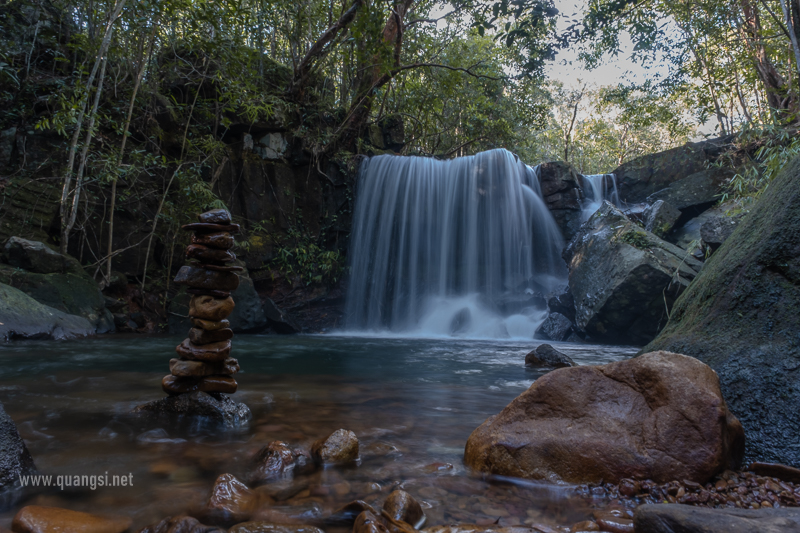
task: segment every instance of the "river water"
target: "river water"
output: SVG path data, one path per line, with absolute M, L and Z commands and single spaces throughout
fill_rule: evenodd
M 53 489 L 33 494 L 0 515 L 0 526 L 8 527 L 16 509 L 25 504 L 50 505 L 91 512 L 123 514 L 133 517 L 135 528 L 202 506 L 217 476 L 227 472 L 246 479 L 251 457 L 273 439 L 308 448 L 313 441 L 343 427 L 357 433 L 361 444 L 361 463 L 357 467 L 325 469 L 298 479 L 275 506 L 294 514 L 323 515 L 358 498 L 379 505 L 392 489 L 402 487 L 422 502 L 430 525 L 469 523 L 511 525 L 537 523 L 569 525 L 589 516 L 593 502 L 576 494 L 574 488 L 480 476 L 466 470 L 462 462 L 464 443 L 475 428 L 531 385 L 541 372 L 524 368 L 524 357 L 538 342 L 319 336 L 235 336 L 233 355 L 240 361 L 239 390 L 232 398 L 247 403 L 254 415 L 249 427 L 237 433 L 211 434 L 196 428 L 145 428 L 128 414 L 135 406 L 164 396 L 159 385 L 181 337 L 116 335 L 80 341 L 23 341 L 0 345 L 0 400 L 14 419 L 41 472 L 50 475 L 132 475 L 132 487 Z M 564 344 L 555 345 L 581 365 L 602 364 L 631 357 L 637 348 Z

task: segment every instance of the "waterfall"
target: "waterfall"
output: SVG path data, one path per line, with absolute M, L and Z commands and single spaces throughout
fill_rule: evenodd
M 599 208 L 605 199 L 618 207 L 620 203 L 615 174 L 596 174 L 594 175 L 583 175 L 584 183 L 583 187 L 585 192 L 591 192 L 591 199 L 588 195 L 583 203 L 582 216 L 584 221 L 588 220 Z
M 368 159 L 360 167 L 350 248 L 350 278 L 346 307 L 346 325 L 349 330 L 420 335 L 455 335 L 471 337 L 530 337 L 546 315 L 541 295 L 564 283 L 566 269 L 560 254 L 564 244 L 561 235 L 541 196 L 537 170 L 524 164 L 507 150 L 493 150 L 472 156 L 443 161 L 423 157 L 379 156 Z

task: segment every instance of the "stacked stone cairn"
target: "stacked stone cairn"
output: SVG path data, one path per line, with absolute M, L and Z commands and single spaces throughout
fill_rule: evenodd
M 188 287 L 187 292 L 192 295 L 189 310 L 192 327 L 187 338 L 176 348 L 179 357 L 170 360 L 170 374 L 162 379 L 162 389 L 172 396 L 197 391 L 211 393 L 234 393 L 237 389 L 237 382 L 233 377 L 239 370 L 238 360 L 230 357 L 232 333 L 227 317 L 233 312 L 235 304 L 230 294 L 239 286 L 239 278 L 236 272 L 243 270 L 240 266 L 229 265 L 237 258 L 231 250 L 235 244 L 233 234 L 239 231 L 239 225 L 231 223 L 231 216 L 227 210 L 217 209 L 197 215 L 200 222 L 184 225 L 182 229 L 194 232 L 191 243 L 187 248 L 186 255 L 192 262 L 179 270 L 174 282 Z

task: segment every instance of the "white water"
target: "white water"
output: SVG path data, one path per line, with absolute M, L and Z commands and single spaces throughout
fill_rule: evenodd
M 534 294 L 545 294 L 565 283 L 566 270 L 560 254 L 564 242 L 541 196 L 537 172 L 506 150 L 494 150 L 473 156 L 444 161 L 420 157 L 376 156 L 364 162 L 360 169 L 350 250 L 350 279 L 346 309 L 346 328 L 363 333 L 389 333 L 428 337 L 453 336 L 472 338 L 530 338 L 546 315 L 541 299 L 534 298 Z
M 597 174 L 595 175 L 583 175 L 584 183 L 582 184 L 584 191 L 591 194 L 591 199 L 588 195 L 583 203 L 582 216 L 584 221 L 588 220 L 600 207 L 605 199 L 617 206 L 621 205 L 619 198 L 615 174 Z

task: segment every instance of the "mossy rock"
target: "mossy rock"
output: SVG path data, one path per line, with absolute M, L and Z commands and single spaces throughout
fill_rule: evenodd
M 743 424 L 747 437 L 747 453 L 750 458 L 795 465 L 800 464 L 800 369 L 800 158 L 796 158 L 777 176 L 749 214 L 706 263 L 700 274 L 676 302 L 667 327 L 642 351 L 667 350 L 693 356 L 708 364 L 719 374 L 723 392 L 731 410 Z
M 0 340 L 22 339 L 63 339 L 90 335 L 95 332 L 93 325 L 85 318 L 68 314 L 38 302 L 23 292 L 13 287 L 0 283 Z

